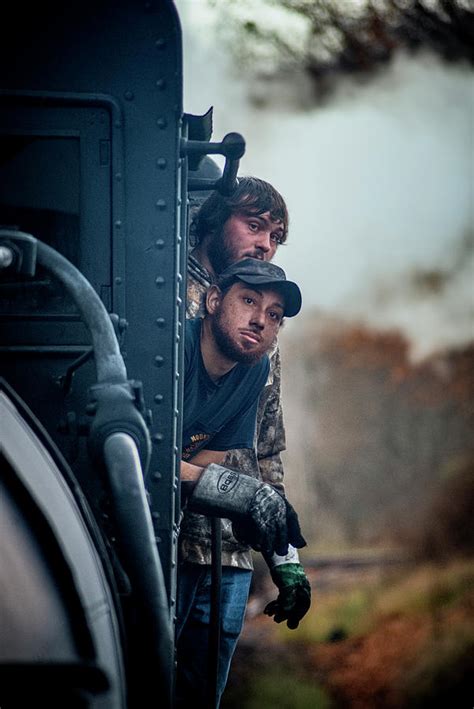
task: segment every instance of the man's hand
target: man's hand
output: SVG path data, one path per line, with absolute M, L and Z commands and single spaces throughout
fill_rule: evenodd
M 257 492 L 250 506 L 247 519 L 233 521 L 233 528 L 234 536 L 242 543 L 248 544 L 254 549 L 268 555 L 274 553 L 278 555 L 285 556 L 288 552 L 289 545 L 298 548 L 306 547 L 306 542 L 301 533 L 297 515 L 290 503 L 277 491 L 270 484 L 258 483 L 261 487 Z M 273 539 L 273 551 L 265 544 L 264 537 L 269 537 Z
M 274 617 L 274 621 L 278 623 L 282 622 L 286 620 L 288 628 L 292 629 L 296 629 L 300 621 L 310 608 L 311 602 L 311 587 L 303 568 L 299 562 L 294 562 L 279 564 L 270 569 L 272 578 L 279 590 L 279 594 L 276 600 L 270 602 L 264 610 L 264 613 Z
M 291 506 L 274 488 L 247 475 L 236 472 L 215 464 L 210 464 L 204 470 L 188 502 L 188 509 L 202 514 L 232 519 L 234 533 L 239 540 L 268 555 L 275 553 L 285 555 L 288 551 L 289 544 L 299 548 L 307 544 L 300 532 L 296 514 Z

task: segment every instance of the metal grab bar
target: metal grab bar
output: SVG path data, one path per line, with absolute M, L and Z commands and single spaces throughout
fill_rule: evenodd
M 219 667 L 220 635 L 221 625 L 221 591 L 222 569 L 222 537 L 221 518 L 211 518 L 211 601 L 208 656 L 208 680 L 207 684 L 208 694 L 208 703 L 209 709 L 215 709 L 218 705 L 218 689 L 217 682 Z
M 235 189 L 236 183 L 236 178 L 239 167 L 240 158 L 244 155 L 246 146 L 243 136 L 238 133 L 233 132 L 226 135 L 220 143 L 182 139 L 181 144 L 181 155 L 188 156 L 218 154 L 224 155 L 226 159 L 222 177 L 214 181 L 209 179 L 191 178 L 188 181 L 188 190 L 192 191 L 207 190 L 217 190 L 223 194 L 229 194 Z

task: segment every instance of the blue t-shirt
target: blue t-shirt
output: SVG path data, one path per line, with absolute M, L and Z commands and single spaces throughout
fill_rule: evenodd
M 218 451 L 247 448 L 252 448 L 254 439 L 258 399 L 267 379 L 269 370 L 269 360 L 266 354 L 256 365 L 250 366 L 238 363 L 217 382 L 213 382 L 207 373 L 201 356 L 200 338 L 202 318 L 186 320 L 185 353 L 185 369 L 183 415 L 182 460 L 189 460 L 202 448 Z

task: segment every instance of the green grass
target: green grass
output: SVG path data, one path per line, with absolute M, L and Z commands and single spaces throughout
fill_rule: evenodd
M 313 677 L 313 671 L 299 664 L 304 646 L 316 643 L 325 643 L 335 630 L 342 631 L 346 637 L 360 636 L 370 632 L 386 619 L 396 616 L 423 616 L 431 631 L 416 660 L 404 674 L 398 689 L 406 701 L 404 705 L 417 709 L 474 706 L 474 692 L 471 678 L 474 674 L 474 617 L 466 616 L 471 590 L 474 586 L 474 559 L 453 562 L 446 566 L 427 564 L 399 572 L 377 583 L 365 581 L 344 590 L 318 594 L 316 585 L 312 607 L 296 631 L 289 631 L 283 623 L 276 627 L 275 647 L 285 647 L 284 661 L 269 650 L 268 657 L 261 658 L 258 667 L 249 666 L 245 675 L 234 689 L 234 694 L 224 706 L 242 709 L 332 709 L 336 706 L 320 683 L 324 681 L 322 676 Z M 464 704 L 460 698 L 472 694 L 470 704 Z
M 315 593 L 310 612 L 301 623 L 297 632 L 289 630 L 283 623 L 277 629 L 281 639 L 288 642 L 294 641 L 301 642 L 326 642 L 331 634 L 336 630 L 343 632 L 345 636 L 359 635 L 368 631 L 372 624 L 371 612 L 374 599 L 374 593 L 372 589 L 359 589 L 348 592 L 332 593 L 326 597 L 319 599 Z
M 376 610 L 378 617 L 396 613 L 409 614 L 431 612 L 455 605 L 464 595 L 468 591 L 474 587 L 474 560 L 466 560 L 452 563 L 446 566 L 432 565 L 424 565 L 402 578 L 396 583 L 384 588 L 377 599 Z
M 427 565 L 400 574 L 384 582 L 360 584 L 358 588 L 318 595 L 316 583 L 311 610 L 303 620 L 297 632 L 288 630 L 284 624 L 279 626 L 278 633 L 281 640 L 289 643 L 293 641 L 313 643 L 326 642 L 333 631 L 337 630 L 343 632 L 346 637 L 354 637 L 370 632 L 382 618 L 398 614 L 407 615 L 428 613 L 432 614 L 443 608 L 455 605 L 469 589 L 474 587 L 474 559 L 452 564 L 446 567 Z
M 332 701 L 324 691 L 313 683 L 299 678 L 294 675 L 283 674 L 274 672 L 254 678 L 251 685 L 251 697 L 241 705 L 241 709 L 331 709 L 333 705 Z

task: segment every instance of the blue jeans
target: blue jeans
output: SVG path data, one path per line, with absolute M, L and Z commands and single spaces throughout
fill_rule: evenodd
M 209 706 L 207 695 L 209 626 L 210 622 L 210 609 L 211 567 L 185 562 L 180 565 L 177 600 L 177 651 L 176 708 L 185 709 L 195 709 Z M 217 685 L 219 702 L 226 684 L 232 658 L 243 624 L 252 575 L 252 571 L 231 567 L 222 567 L 221 596 L 221 620 L 219 666 Z

